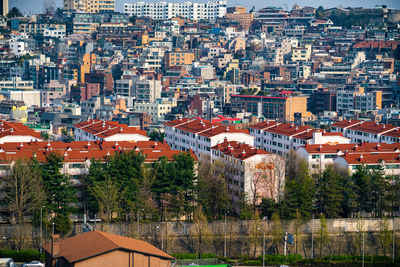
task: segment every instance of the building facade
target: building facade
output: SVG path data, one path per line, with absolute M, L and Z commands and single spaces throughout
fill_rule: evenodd
M 222 17 L 226 14 L 226 9 L 227 1 L 208 1 L 210 2 L 202 3 L 191 2 L 175 3 L 162 2 L 152 3 L 139 2 L 133 3 L 125 3 L 124 8 L 125 13 L 131 16 L 135 15 L 139 17 L 149 17 L 156 20 L 161 20 L 170 19 L 174 17 L 180 17 L 193 20 L 198 20 L 202 19 L 213 20 Z
M 115 10 L 115 0 L 64 0 L 64 9 L 67 10 L 73 10 L 80 11 L 86 13 L 93 13 L 110 12 L 114 12 Z

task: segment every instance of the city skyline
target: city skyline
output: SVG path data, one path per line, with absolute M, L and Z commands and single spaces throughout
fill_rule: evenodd
M 246 2 L 234 0 L 235 1 L 228 1 L 228 6 L 243 6 L 249 9 L 255 6 L 256 9 L 260 9 L 267 6 L 277 6 L 285 8 L 291 9 L 293 5 L 297 4 L 303 6 L 310 6 L 317 7 L 321 5 L 326 8 L 341 6 L 348 7 L 348 6 L 357 7 L 361 6 L 364 7 L 374 7 L 378 5 L 386 5 L 390 8 L 394 8 L 396 9 L 400 8 L 400 2 L 395 0 L 377 1 L 379 0 L 367 0 L 362 2 L 362 6 L 359 1 L 348 1 L 340 0 L 330 1 L 326 1 L 304 0 L 305 1 L 288 0 L 280 1 L 279 5 L 276 5 L 276 3 L 271 1 L 264 1 L 258 0 L 246 1 Z M 43 10 L 43 4 L 46 0 L 35 0 L 31 1 L 21 0 L 9 0 L 9 8 L 16 7 L 20 9 L 22 13 L 29 15 L 39 12 Z M 134 3 L 140 1 L 124 0 L 116 0 L 116 11 L 123 12 L 124 3 Z M 62 7 L 63 0 L 54 0 L 56 7 Z M 173 1 L 165 1 L 168 2 L 186 2 L 183 0 L 175 0 Z M 151 3 L 158 1 L 149 0 L 145 1 Z M 197 2 L 208 2 L 205 0 L 200 0 Z

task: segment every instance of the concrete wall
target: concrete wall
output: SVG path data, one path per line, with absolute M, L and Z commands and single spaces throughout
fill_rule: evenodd
M 367 219 L 363 220 L 351 219 L 327 220 L 327 227 L 329 234 L 329 242 L 322 247 L 322 256 L 331 255 L 341 255 L 345 254 L 360 255 L 361 241 L 361 233 L 357 233 L 357 229 L 361 229 L 365 238 L 365 255 L 384 255 L 391 256 L 392 250 L 392 218 L 386 221 L 379 219 Z M 147 241 L 160 248 L 163 244 L 163 249 L 168 253 L 178 253 L 197 252 L 199 225 L 183 222 L 164 222 L 162 223 L 140 223 L 139 227 L 140 239 Z M 266 252 L 270 254 L 276 253 L 273 245 L 272 226 L 270 221 L 228 221 L 226 227 L 227 250 L 228 256 L 246 255 L 251 257 L 262 254 L 262 230 L 266 236 Z M 312 235 L 314 240 L 314 256 L 319 256 L 318 232 L 320 228 L 320 221 L 316 219 L 302 224 L 296 235 L 294 220 L 282 223 L 283 230 L 295 235 L 295 245 L 288 245 L 289 254 L 297 253 L 310 258 L 312 245 Z M 3 225 L 0 228 L 0 235 L 6 238 L 1 240 L 1 248 L 7 248 L 23 239 L 23 248 L 38 248 L 40 241 L 40 233 L 39 228 L 28 225 L 22 226 Z M 224 244 L 224 221 L 216 221 L 212 223 L 201 225 L 203 234 L 202 253 L 215 253 L 223 256 Z M 96 229 L 138 239 L 138 226 L 136 222 L 128 223 L 99 224 L 95 225 Z M 395 256 L 400 257 L 400 218 L 396 218 L 394 222 L 395 238 Z M 76 223 L 71 234 L 82 233 L 81 224 Z M 390 236 L 390 244 L 382 245 L 382 239 L 385 234 Z M 278 244 L 279 253 L 283 254 L 284 244 L 282 240 Z M 44 229 L 44 236 L 48 239 L 51 229 Z M 386 232 L 382 231 L 384 223 L 387 223 Z

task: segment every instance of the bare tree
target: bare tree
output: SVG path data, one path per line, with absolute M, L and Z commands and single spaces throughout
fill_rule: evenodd
M 55 9 L 55 4 L 54 0 L 45 0 L 43 3 L 44 13 L 47 15 L 54 15 L 55 13 L 56 7 Z
M 285 161 L 283 158 L 276 155 L 266 155 L 261 162 L 253 162 L 249 164 L 248 168 L 248 172 L 246 179 L 250 179 L 251 200 L 251 204 L 255 207 L 259 203 L 261 198 L 270 198 L 278 201 L 283 192 L 283 188 L 285 177 Z
M 10 222 L 18 224 L 24 222 L 27 217 L 34 215 L 35 211 L 39 210 L 45 200 L 45 196 L 44 189 L 40 172 L 33 161 L 27 161 L 18 160 L 15 163 L 5 176 L 1 178 L 2 190 L 2 200 L 9 212 L 8 214 Z
M 203 253 L 203 248 L 206 247 L 212 234 L 211 231 L 209 224 L 205 215 L 203 212 L 201 207 L 198 207 L 194 214 L 193 220 L 193 224 L 191 234 L 193 238 L 195 248 L 199 258 L 200 258 L 202 253 Z
M 89 188 L 89 190 L 93 197 L 98 201 L 100 210 L 100 215 L 106 223 L 111 222 L 113 213 L 117 211 L 119 206 L 120 197 L 121 195 L 119 186 L 108 176 L 104 181 L 98 182 Z

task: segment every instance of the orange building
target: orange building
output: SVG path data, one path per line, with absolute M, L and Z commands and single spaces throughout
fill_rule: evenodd
M 82 58 L 83 63 L 80 67 L 80 82 L 84 84 L 85 82 L 85 74 L 90 73 L 90 71 L 92 67 L 96 62 L 96 54 L 84 54 L 84 55 Z
M 237 6 L 235 7 L 231 7 L 227 8 L 227 12 L 225 15 L 225 17 L 231 20 L 239 23 L 243 28 L 243 30 L 248 31 L 250 28 L 252 24 L 254 18 L 253 13 L 246 13 L 246 8 Z
M 168 68 L 176 66 L 191 65 L 195 58 L 195 56 L 193 52 L 185 51 L 173 51 L 165 54 L 166 65 Z

